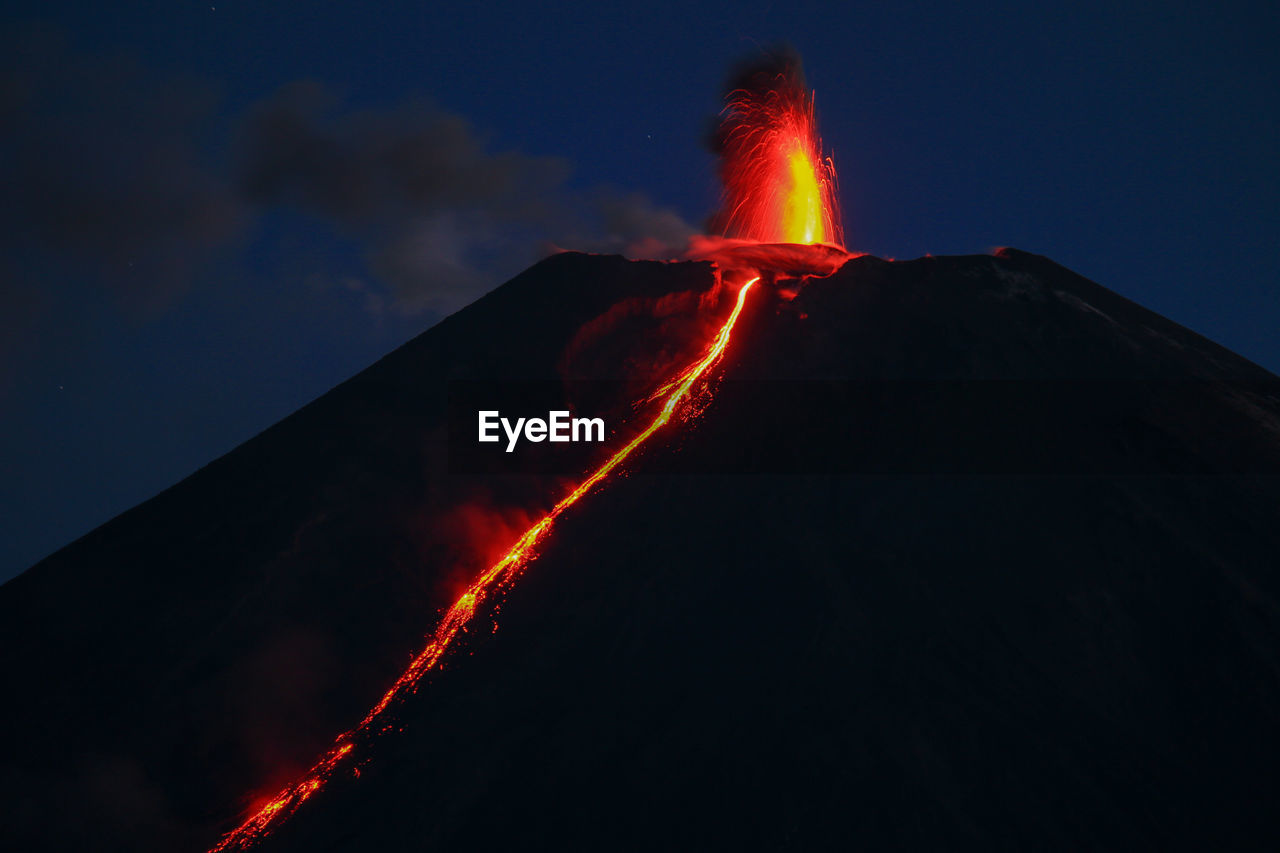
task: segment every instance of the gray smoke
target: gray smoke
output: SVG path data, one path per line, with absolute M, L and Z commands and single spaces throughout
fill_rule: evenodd
M 8 257 L 24 261 L 33 253 L 43 253 L 71 272 L 92 276 L 130 301 L 146 306 L 165 302 L 168 293 L 182 288 L 210 249 L 223 245 L 241 226 L 244 206 L 223 176 L 209 166 L 199 142 L 208 132 L 217 100 L 209 88 L 185 81 L 157 82 L 129 59 L 85 57 L 68 51 L 56 34 L 27 31 L 22 38 L 6 39 L 0 75 L 0 179 L 5 189 L 0 214 L 0 236 Z M 17 262 L 5 271 L 8 290 L 21 285 Z
M 195 81 L 159 80 L 128 59 L 85 56 L 68 49 L 56 33 L 28 28 L 0 37 L 0 247 L 0 388 L 19 357 L 51 335 L 70 335 L 82 318 L 111 306 L 142 320 L 168 308 L 196 285 L 216 287 L 221 279 L 210 270 L 236 263 L 257 219 L 274 210 L 292 208 L 357 242 L 364 256 L 368 281 L 342 277 L 343 286 L 364 290 L 370 311 L 445 312 L 457 309 L 557 248 L 671 257 L 694 231 L 677 214 L 654 205 L 641 195 L 571 186 L 569 164 L 560 158 L 496 150 L 467 120 L 426 103 L 409 103 L 383 110 L 351 110 L 320 83 L 289 83 L 236 117 L 220 116 L 214 88 Z
M 333 95 L 316 83 L 295 83 L 283 88 L 250 110 L 239 139 L 238 180 L 244 197 L 257 206 L 287 205 L 329 220 L 365 244 L 370 272 L 389 287 L 394 303 L 404 310 L 453 311 L 557 247 L 585 250 L 669 254 L 684 245 L 693 231 L 677 214 L 654 207 L 645 197 L 601 188 L 579 193 L 568 186 L 570 167 L 562 158 L 530 156 L 516 151 L 490 152 L 488 141 L 463 118 L 418 102 L 382 112 L 344 110 Z

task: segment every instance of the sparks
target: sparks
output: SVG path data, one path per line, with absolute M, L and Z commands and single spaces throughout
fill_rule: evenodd
M 397 701 L 416 692 L 423 676 L 437 665 L 460 632 L 473 619 L 481 603 L 513 581 L 518 572 L 536 557 L 536 547 L 550 532 L 557 518 L 601 483 L 654 434 L 669 422 L 680 404 L 689 397 L 695 385 L 722 357 L 751 287 L 759 280 L 758 275 L 741 286 L 732 312 L 702 356 L 663 388 L 666 398 L 654 420 L 555 505 L 543 518 L 529 528 L 500 560 L 485 570 L 449 608 L 426 646 L 355 728 L 338 736 L 333 745 L 303 777 L 275 795 L 211 848 L 210 853 L 248 849 L 274 831 L 332 778 L 341 763 L 352 754 L 356 741 L 365 735 L 379 731 L 380 717 Z
M 843 246 L 843 234 L 835 199 L 836 175 L 831 159 L 823 156 L 821 142 L 817 134 L 812 92 L 805 89 L 797 58 L 784 56 L 742 73 L 729 92 L 717 136 L 723 186 L 723 206 L 716 225 L 725 236 L 768 243 L 827 244 Z

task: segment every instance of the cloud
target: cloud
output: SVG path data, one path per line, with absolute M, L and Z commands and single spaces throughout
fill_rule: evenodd
M 669 209 L 656 206 L 642 193 L 627 193 L 609 188 L 599 188 L 586 194 L 581 229 L 567 237 L 565 247 L 586 251 L 624 254 L 636 258 L 672 258 L 680 255 L 697 232 L 680 215 Z
M 0 182 L 5 188 L 5 202 L 0 208 L 0 239 L 15 262 L 8 271 L 12 288 L 44 287 L 56 273 L 99 284 L 129 308 L 160 309 L 188 287 L 193 273 L 211 252 L 236 234 L 244 222 L 245 207 L 199 146 L 213 118 L 217 100 L 212 90 L 190 81 L 156 81 L 126 57 L 87 57 L 68 51 L 56 34 L 28 30 L 5 46 L 6 59 L 0 74 L 0 116 L 6 129 L 0 148 Z
M 570 168 L 561 158 L 528 156 L 517 152 L 487 153 L 485 140 L 461 117 L 416 102 L 385 111 L 342 111 L 339 100 L 317 82 L 297 82 L 285 86 L 249 110 L 240 134 L 239 182 L 248 199 L 258 204 L 289 203 L 347 224 L 374 223 L 409 215 L 428 215 L 445 211 L 484 210 L 500 218 L 526 219 L 548 213 L 547 197 L 563 185 Z
M 378 240 L 371 252 L 369 262 L 372 273 L 388 285 L 395 305 L 411 313 L 426 310 L 448 312 L 466 304 L 498 283 L 491 278 L 490 270 L 500 270 L 515 247 L 505 245 L 490 221 L 481 213 L 442 211 L 431 215 L 421 216 L 399 226 L 386 238 Z M 498 252 L 497 257 L 488 257 L 491 248 Z
M 51 334 L 83 338 L 84 327 L 119 322 L 101 311 L 111 306 L 136 321 L 158 316 L 201 282 L 218 287 L 212 268 L 234 273 L 252 239 L 279 240 L 267 230 L 250 227 L 283 210 L 294 210 L 331 227 L 359 247 L 366 269 L 357 272 L 370 314 L 456 311 L 557 248 L 672 257 L 693 231 L 679 216 L 632 192 L 572 186 L 569 163 L 562 158 L 497 149 L 464 118 L 420 101 L 378 109 L 352 109 L 323 84 L 290 83 L 237 114 L 221 108 L 215 87 L 195 81 L 163 79 L 126 57 L 86 55 L 71 50 L 57 33 L 27 26 L 0 39 L 0 184 L 5 190 L 0 212 L 0 393 L 19 362 L 44 346 Z M 335 282 L 351 280 L 353 270 L 334 267 Z M 275 286 L 290 286 L 287 275 L 273 279 Z
M 657 207 L 640 194 L 599 187 L 583 191 L 570 186 L 570 165 L 562 158 L 533 156 L 516 151 L 491 152 L 489 141 L 461 117 L 420 102 L 382 111 L 345 110 L 337 97 L 316 82 L 288 84 L 249 110 L 238 137 L 238 183 L 245 198 L 260 208 L 287 205 L 333 223 L 365 244 L 370 272 L 388 286 L 394 305 L 405 311 L 454 311 L 557 247 L 671 257 L 686 244 L 693 230 L 677 213 Z

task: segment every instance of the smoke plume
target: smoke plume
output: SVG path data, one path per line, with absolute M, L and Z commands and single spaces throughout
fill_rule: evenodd
M 667 256 L 685 244 L 693 230 L 675 213 L 654 207 L 644 196 L 600 188 L 580 192 L 569 187 L 570 164 L 560 158 L 531 156 L 515 151 L 490 152 L 488 141 L 463 118 L 417 102 L 384 112 L 344 110 L 338 99 L 317 83 L 289 84 L 250 110 L 239 137 L 238 182 L 244 197 L 258 207 L 288 205 L 331 221 L 365 244 L 369 270 L 389 287 L 396 304 L 405 309 L 448 311 L 460 307 L 556 247 Z
M 222 110 L 214 87 L 197 81 L 160 79 L 128 58 L 87 56 L 69 49 L 57 33 L 29 28 L 0 40 L 1 179 L 6 201 L 0 208 L 0 384 L 17 359 L 52 338 L 98 322 L 105 306 L 143 320 L 169 308 L 195 287 L 219 287 L 264 229 L 253 227 L 281 211 L 300 213 L 352 241 L 362 256 L 366 281 L 340 276 L 345 288 L 364 290 L 369 309 L 445 313 L 461 307 L 552 251 L 561 248 L 672 257 L 694 232 L 680 216 L 633 192 L 572 186 L 567 160 L 497 149 L 464 118 L 421 101 L 375 110 L 352 109 L 319 82 L 289 83 L 242 111 Z M 297 285 L 277 277 L 272 287 Z

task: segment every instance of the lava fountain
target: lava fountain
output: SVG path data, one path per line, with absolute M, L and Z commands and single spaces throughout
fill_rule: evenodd
M 813 95 L 806 87 L 798 58 L 787 53 L 743 69 L 731 82 L 713 145 L 720 158 L 720 170 L 723 188 L 722 209 L 713 221 L 713 228 L 724 236 L 765 243 L 824 244 L 843 246 L 843 235 L 836 199 L 836 174 L 830 157 L 824 154 L 817 131 Z

